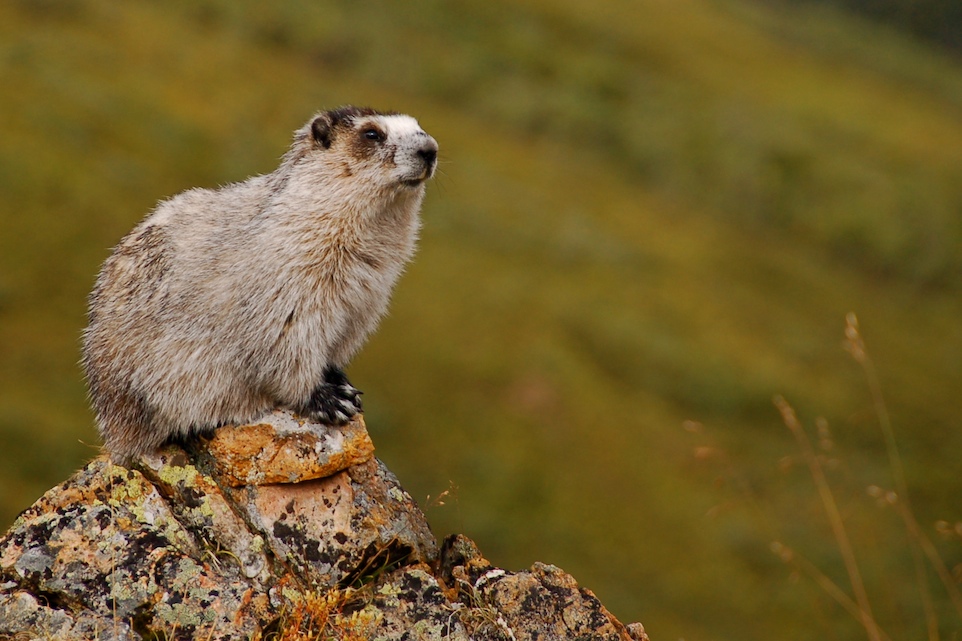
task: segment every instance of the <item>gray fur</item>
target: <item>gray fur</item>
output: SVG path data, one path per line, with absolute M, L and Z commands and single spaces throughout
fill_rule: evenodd
M 327 370 L 343 368 L 385 313 L 392 288 L 415 249 L 424 183 L 435 172 L 437 144 L 411 117 L 349 107 L 318 114 L 295 134 L 292 146 L 275 172 L 216 190 L 192 189 L 163 202 L 122 240 L 104 264 L 89 299 L 89 324 L 84 334 L 84 363 L 92 402 L 106 448 L 120 461 L 148 452 L 169 440 L 225 424 L 245 422 L 275 407 L 287 407 L 328 422 L 343 422 L 361 409 L 356 390 L 344 379 L 325 382 Z M 344 411 L 317 411 L 317 394 Z

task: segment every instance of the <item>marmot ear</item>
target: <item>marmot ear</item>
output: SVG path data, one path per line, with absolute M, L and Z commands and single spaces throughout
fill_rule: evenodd
M 311 131 L 314 141 L 326 149 L 330 148 L 332 141 L 332 136 L 333 122 L 329 115 L 325 113 L 314 119 L 311 125 Z

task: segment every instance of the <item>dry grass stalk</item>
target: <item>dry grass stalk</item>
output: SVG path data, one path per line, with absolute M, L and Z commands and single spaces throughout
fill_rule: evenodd
M 930 641 L 939 640 L 938 621 L 928 584 L 927 574 L 922 556 L 927 557 L 950 597 L 959 615 L 962 616 L 962 595 L 937 550 L 920 526 L 912 509 L 902 461 L 895 438 L 892 422 L 883 394 L 879 377 L 859 331 L 858 319 L 853 312 L 846 316 L 845 347 L 862 369 L 866 379 L 880 430 L 883 436 L 895 485 L 897 499 L 894 504 L 908 531 L 912 545 L 910 546 Z
M 820 588 L 834 600 L 854 618 L 858 621 L 862 616 L 862 611 L 859 606 L 842 588 L 810 561 L 787 546 L 776 541 L 771 543 L 770 549 L 781 560 L 800 574 L 806 575 Z M 891 641 L 890 637 L 879 628 L 879 633 L 882 641 Z
M 858 618 L 868 634 L 870 641 L 882 641 L 882 633 L 873 615 L 865 586 L 855 556 L 854 551 L 832 491 L 818 457 L 793 408 L 781 396 L 777 396 L 773 401 L 781 414 L 785 424 L 794 435 L 814 481 L 831 527 L 853 589 L 858 610 Z

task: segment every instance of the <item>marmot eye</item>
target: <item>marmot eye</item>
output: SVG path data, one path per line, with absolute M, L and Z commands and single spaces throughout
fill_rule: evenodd
M 385 138 L 383 133 L 377 129 L 371 128 L 363 130 L 362 134 L 365 139 L 379 142 L 383 142 Z

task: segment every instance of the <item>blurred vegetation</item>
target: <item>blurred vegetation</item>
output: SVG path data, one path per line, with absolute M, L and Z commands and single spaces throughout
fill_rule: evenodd
M 962 51 L 962 5 L 954 0 L 788 0 L 794 2 L 821 3 L 843 7 L 923 39 L 956 51 Z
M 754 4 L 745 0 L 601 0 L 590 7 L 574 0 L 259 3 L 216 0 L 111 3 L 101 0 L 10 0 L 0 10 L 0 355 L 0 526 L 97 451 L 97 440 L 77 363 L 86 295 L 109 248 L 160 199 L 192 186 L 212 186 L 273 170 L 291 132 L 317 109 L 353 102 L 413 113 L 442 144 L 442 173 L 429 188 L 421 252 L 398 287 L 391 314 L 349 371 L 365 395 L 367 418 L 380 455 L 425 506 L 438 535 L 460 530 L 478 541 L 490 560 L 510 568 L 551 561 L 572 573 L 623 620 L 642 620 L 654 639 L 684 639 L 865 638 L 859 624 L 809 578 L 798 575 L 768 548 L 775 537 L 845 587 L 843 563 L 815 492 L 771 397 L 784 394 L 805 425 L 831 425 L 833 466 L 828 467 L 880 624 L 892 638 L 921 638 L 926 630 L 903 524 L 864 489 L 893 487 L 872 398 L 861 371 L 841 349 L 845 314 L 857 311 L 881 378 L 918 519 L 951 568 L 962 562 L 962 547 L 950 524 L 961 520 L 962 438 L 958 409 L 962 366 L 962 64 L 907 38 L 825 7 Z M 931 576 L 943 636 L 951 639 L 962 625 Z M 695 439 L 682 426 L 700 425 Z

